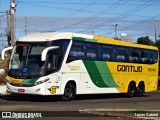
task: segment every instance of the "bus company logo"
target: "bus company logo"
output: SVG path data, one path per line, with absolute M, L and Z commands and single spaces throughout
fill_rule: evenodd
M 126 65 L 117 65 L 117 71 L 122 72 L 142 72 L 142 66 L 138 66 Z
M 81 70 L 80 67 L 81 66 L 71 66 L 69 65 L 66 67 L 73 71 L 76 70 Z
M 1 117 L 4 118 L 12 118 L 11 113 L 12 112 L 2 112 L 2 113 Z
M 60 87 L 58 86 L 53 86 L 49 89 L 51 94 L 55 94 L 57 89 Z

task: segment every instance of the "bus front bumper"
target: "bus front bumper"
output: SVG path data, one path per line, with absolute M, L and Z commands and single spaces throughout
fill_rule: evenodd
M 45 83 L 38 85 L 30 87 L 21 87 L 13 86 L 8 83 L 7 84 L 7 91 L 10 93 L 22 94 L 26 94 L 41 95 L 46 95 L 45 88 L 46 90 L 46 83 Z

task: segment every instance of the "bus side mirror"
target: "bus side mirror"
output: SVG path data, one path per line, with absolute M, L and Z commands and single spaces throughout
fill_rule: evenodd
M 3 61 L 5 57 L 5 52 L 13 49 L 13 47 L 8 47 L 3 49 L 1 54 L 2 58 Z
M 46 56 L 48 52 L 49 51 L 54 49 L 58 49 L 60 47 L 58 46 L 51 46 L 53 47 L 48 47 L 43 50 L 41 56 L 41 61 L 45 61 L 46 60 Z

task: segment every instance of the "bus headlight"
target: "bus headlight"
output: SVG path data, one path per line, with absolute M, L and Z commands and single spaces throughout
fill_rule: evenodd
M 51 78 L 49 78 L 39 81 L 35 82 L 35 85 L 38 85 L 46 82 Z

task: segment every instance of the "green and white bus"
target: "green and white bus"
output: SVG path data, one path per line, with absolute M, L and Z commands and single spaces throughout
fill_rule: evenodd
M 25 94 L 42 95 L 62 95 L 62 100 L 72 100 L 76 94 L 85 94 L 120 93 L 127 93 L 131 97 L 135 95 L 140 97 L 145 92 L 149 92 L 156 91 L 158 83 L 158 49 L 155 47 L 136 44 L 105 37 L 67 32 L 54 32 L 48 33 L 35 33 L 19 38 L 16 42 L 13 48 L 11 57 L 10 61 L 9 70 L 7 78 L 7 88 L 8 92 L 13 93 Z M 6 50 L 12 49 L 12 47 L 6 48 L 1 52 L 3 57 Z

